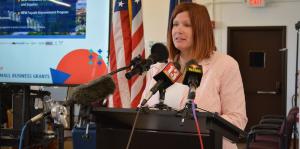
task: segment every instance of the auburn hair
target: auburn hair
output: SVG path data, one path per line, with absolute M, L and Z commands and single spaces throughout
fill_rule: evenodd
M 188 12 L 191 21 L 191 25 L 193 34 L 193 45 L 191 53 L 191 54 L 195 56 L 193 58 L 197 60 L 202 60 L 206 58 L 209 58 L 212 53 L 216 50 L 214 37 L 213 32 L 212 24 L 210 19 L 209 14 L 205 6 L 199 4 L 193 3 L 182 3 L 178 5 L 177 5 L 174 10 L 171 16 L 169 23 L 167 37 L 167 45 L 169 49 L 169 53 L 170 55 L 169 59 L 173 61 L 178 61 L 175 59 L 180 52 L 175 46 L 172 39 L 173 20 L 177 15 L 178 14 L 182 12 Z

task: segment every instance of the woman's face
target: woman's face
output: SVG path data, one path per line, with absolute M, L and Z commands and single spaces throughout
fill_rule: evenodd
M 183 12 L 177 14 L 173 21 L 172 35 L 172 39 L 175 46 L 178 49 L 182 52 L 184 53 L 188 53 L 192 48 L 193 44 L 193 36 L 191 22 L 189 15 L 187 11 L 183 11 Z

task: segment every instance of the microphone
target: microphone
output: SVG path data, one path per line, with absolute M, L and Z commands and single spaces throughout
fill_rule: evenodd
M 74 92 L 73 93 L 70 97 L 65 103 L 65 105 L 80 104 L 87 105 L 98 100 L 104 100 L 108 95 L 113 94 L 114 91 L 116 87 L 111 75 L 105 75 L 103 76 L 102 76 L 85 84 L 80 85 L 74 88 Z
M 66 119 L 67 119 L 67 114 L 68 112 L 66 107 L 62 105 L 55 103 L 54 103 L 52 99 L 49 99 L 49 100 L 45 102 L 51 102 L 50 107 L 46 107 L 46 108 L 45 112 L 39 114 L 33 117 L 25 123 L 34 123 L 50 115 L 53 119 L 55 124 L 61 124 L 66 128 L 68 127 L 68 123 Z
M 182 75 L 180 71 L 180 65 L 175 63 L 168 63 L 161 72 L 156 75 L 153 77 L 157 82 L 150 90 L 150 91 L 143 100 L 141 104 L 141 107 L 143 107 L 152 96 L 153 95 L 159 90 L 168 88 L 170 86 L 176 82 L 180 77 Z
M 57 104 L 56 106 L 55 104 L 55 106 L 51 108 L 51 116 L 54 120 L 54 122 L 58 124 L 61 124 L 65 127 L 63 128 L 67 128 L 68 127 L 67 116 L 68 112 L 66 107 L 62 105 Z
M 300 26 L 300 21 L 298 21 L 295 25 L 296 30 L 299 30 Z
M 184 76 L 183 83 L 184 85 L 188 85 L 190 89 L 188 98 L 190 99 L 194 99 L 195 97 L 195 93 L 196 89 L 200 84 L 203 73 L 202 66 L 198 64 L 195 60 L 190 60 L 190 61 L 186 63 L 185 74 L 185 78 Z
M 150 66 L 158 62 L 163 62 L 167 61 L 168 57 L 169 56 L 168 51 L 165 45 L 161 43 L 155 43 L 151 48 L 151 53 L 148 59 L 138 61 L 137 63 L 133 64 L 133 69 L 125 74 L 125 76 L 127 79 L 131 79 L 134 76 L 138 74 L 142 74 L 144 72 L 149 70 Z
M 76 87 L 75 86 L 74 92 L 69 99 L 69 100 L 66 101 L 64 105 L 55 104 L 52 100 L 46 101 L 47 106 L 45 112 L 39 114 L 35 116 L 28 121 L 29 123 L 33 123 L 38 121 L 43 118 L 49 115 L 54 119 L 55 123 L 62 124 L 67 128 L 68 124 L 66 120 L 67 114 L 67 110 L 65 106 L 68 106 L 76 103 L 78 104 L 89 105 L 89 104 L 98 100 L 103 100 L 109 95 L 113 93 L 115 89 L 115 85 L 113 80 L 111 76 L 109 75 L 105 75 L 89 82 L 86 84 L 80 85 Z
M 51 111 L 47 111 L 47 112 L 40 113 L 29 120 L 30 123 L 34 123 L 47 116 L 51 114 Z
M 193 100 L 195 99 L 196 93 L 196 89 L 200 84 L 203 73 L 202 66 L 198 64 L 195 60 L 190 60 L 190 61 L 186 63 L 185 72 L 185 76 L 183 80 L 183 84 L 189 86 L 188 100 L 183 110 L 181 110 L 181 111 L 182 118 L 180 126 L 181 124 L 182 126 L 186 118 L 189 118 L 193 116 L 189 115 L 193 112 Z

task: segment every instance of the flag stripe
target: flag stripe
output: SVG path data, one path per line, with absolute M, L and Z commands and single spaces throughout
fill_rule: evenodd
M 121 21 L 122 25 L 121 26 L 121 30 L 123 35 L 123 39 L 121 36 L 119 39 L 120 40 L 119 42 L 121 43 L 123 40 L 123 44 L 122 45 L 120 44 L 120 47 L 121 45 L 123 49 L 118 49 L 118 52 L 120 52 L 120 54 L 117 58 L 119 59 L 120 58 L 124 59 L 125 57 L 125 63 L 121 61 L 119 67 L 123 67 L 128 65 L 130 64 L 131 56 L 131 32 L 129 28 L 130 28 L 130 24 L 128 20 L 129 16 L 129 14 L 127 13 L 121 13 Z
M 138 1 L 140 0 L 132 0 L 132 16 L 133 14 L 132 23 L 132 50 L 133 48 L 132 54 L 132 58 L 137 57 L 135 56 L 140 55 L 144 58 L 145 56 L 144 51 L 144 45 L 143 30 L 142 15 L 141 6 L 141 2 Z M 147 82 L 142 81 L 145 79 L 145 75 L 141 75 L 143 76 L 138 76 L 131 80 L 131 105 L 132 107 L 136 107 L 137 106 L 139 102 L 143 91 L 145 87 L 145 83 Z
M 139 51 L 139 53 L 143 51 L 144 47 L 140 47 L 145 45 L 144 44 L 145 43 L 142 43 L 144 38 L 143 37 L 143 26 L 140 26 L 137 31 L 133 34 L 132 39 L 133 37 L 132 44 L 133 49 L 139 49 L 138 53 Z M 138 44 L 142 44 L 143 45 L 138 46 Z
M 132 99 L 134 99 L 139 93 L 141 91 L 136 89 L 138 89 L 142 88 L 142 84 L 144 77 L 145 79 L 145 74 L 144 74 L 141 76 L 137 77 L 137 78 L 133 84 L 132 83 L 133 92 L 132 90 L 131 95 Z M 134 90 L 135 88 L 136 90 Z
M 146 77 L 144 77 L 143 80 L 142 85 L 144 85 L 140 87 L 142 88 L 136 96 L 131 103 L 132 108 L 133 107 L 137 107 L 139 105 L 141 98 L 139 97 L 141 97 L 143 92 L 146 85 Z
M 119 25 L 118 28 L 119 32 L 123 34 L 117 37 L 119 38 L 115 38 L 116 42 L 115 46 L 119 47 L 116 49 L 117 55 L 116 60 L 117 58 L 117 67 L 119 68 L 127 66 L 130 62 L 131 56 L 131 36 L 129 20 L 129 15 L 127 11 L 121 11 L 119 16 L 121 21 L 116 21 L 116 24 Z M 131 102 L 127 100 L 130 98 L 130 86 L 126 78 L 125 77 L 125 73 L 124 71 L 117 73 L 117 76 L 119 88 L 118 88 L 120 96 L 118 99 L 118 97 L 114 98 L 115 103 L 116 102 L 121 102 L 121 107 L 129 107 Z
M 141 11 L 138 13 L 137 14 L 133 19 L 132 22 L 132 33 L 136 33 L 136 30 L 140 27 L 144 28 L 143 27 L 143 24 L 142 23 L 144 22 L 140 21 L 142 18 L 142 12 Z
M 116 56 L 115 52 L 114 39 L 113 41 L 114 36 L 113 33 L 111 33 L 111 37 L 109 38 L 111 38 L 110 47 L 110 69 L 112 70 L 116 70 L 117 68 L 115 67 L 117 67 L 116 63 L 116 59 L 115 55 Z M 109 105 L 113 107 L 121 107 L 122 104 L 120 100 L 119 101 L 115 101 L 109 102 Z M 120 95 L 118 91 L 115 91 L 113 95 L 114 99 L 120 98 Z M 118 80 L 116 75 L 115 75 L 113 76 L 112 76 L 115 81 L 116 88 L 118 88 Z M 112 27 L 112 32 L 113 32 L 114 29 Z

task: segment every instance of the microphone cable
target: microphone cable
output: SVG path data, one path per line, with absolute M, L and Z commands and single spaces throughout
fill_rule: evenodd
M 27 127 L 30 122 L 31 121 L 27 121 L 22 128 L 19 140 L 19 145 L 18 149 L 22 149 L 23 143 L 24 134 Z
M 134 121 L 130 134 L 129 139 L 126 146 L 126 149 L 129 149 L 131 142 L 134 131 L 136 126 L 137 120 L 139 116 L 140 112 L 141 111 L 143 107 L 141 107 L 137 109 L 137 113 L 136 113 Z
M 217 114 L 217 112 L 215 112 L 215 113 L 207 110 L 199 107 L 197 105 L 196 109 L 201 110 L 205 112 L 209 113 L 213 115 Z
M 195 124 L 197 131 L 199 140 L 201 149 L 204 149 L 202 136 L 201 133 L 200 126 L 198 122 L 198 119 L 196 113 L 196 108 L 194 100 L 192 102 L 192 111 L 195 123 Z

